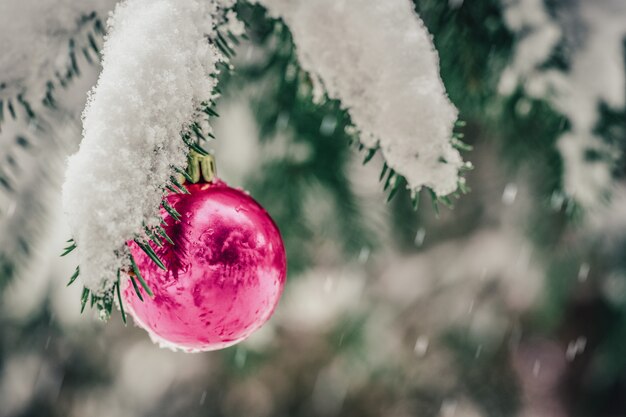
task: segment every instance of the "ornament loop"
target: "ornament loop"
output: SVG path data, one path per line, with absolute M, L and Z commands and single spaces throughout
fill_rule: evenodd
M 191 150 L 188 156 L 188 161 L 187 172 L 193 183 L 204 182 L 211 183 L 216 177 L 217 173 L 215 159 L 212 154 L 203 155 L 193 150 Z

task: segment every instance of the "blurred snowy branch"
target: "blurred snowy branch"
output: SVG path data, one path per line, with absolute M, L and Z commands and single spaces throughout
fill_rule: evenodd
M 617 111 L 624 111 L 626 104 L 626 73 L 623 56 L 626 33 L 626 3 L 620 0 L 607 0 L 572 2 L 556 7 L 551 15 L 542 0 L 505 0 L 504 18 L 508 26 L 518 37 L 512 62 L 502 75 L 500 82 L 500 93 L 512 94 L 519 85 L 530 97 L 550 102 L 555 109 L 567 117 L 570 127 L 564 131 L 558 142 L 564 165 L 563 185 L 566 192 L 584 207 L 592 207 L 606 200 L 606 196 L 612 189 L 612 169 L 620 153 L 617 144 L 608 143 L 597 132 L 602 116 L 600 111 L 602 103 Z
M 292 33 L 300 64 L 311 76 L 314 86 L 314 95 L 319 101 L 325 92 L 331 98 L 340 100 L 359 132 L 359 139 L 366 148 L 375 149 L 380 148 L 388 166 L 407 179 L 409 189 L 417 190 L 427 186 L 441 197 L 457 191 L 460 171 L 464 165 L 458 150 L 451 144 L 457 111 L 449 100 L 439 73 L 439 58 L 428 31 L 408 0 L 380 1 L 361 0 L 357 2 L 326 0 L 310 1 L 258 0 L 274 17 L 283 19 Z

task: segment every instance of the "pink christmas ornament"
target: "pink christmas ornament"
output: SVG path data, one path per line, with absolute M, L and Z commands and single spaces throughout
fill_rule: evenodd
M 243 340 L 260 327 L 269 319 L 276 307 L 284 287 L 286 275 L 286 259 L 284 247 L 278 228 L 265 210 L 246 193 L 230 187 L 220 180 L 209 183 L 187 184 L 190 194 L 171 194 L 166 201 L 182 216 L 177 222 L 163 209 L 161 214 L 167 224 L 164 228 L 175 245 L 163 241 L 163 248 L 151 245 L 168 270 L 159 269 L 135 242 L 128 242 L 130 250 L 144 279 L 155 296 L 151 297 L 140 287 L 144 301 L 140 300 L 129 280 L 123 291 L 124 304 L 138 325 L 147 330 L 153 339 L 163 345 L 189 351 L 204 351 L 225 348 Z

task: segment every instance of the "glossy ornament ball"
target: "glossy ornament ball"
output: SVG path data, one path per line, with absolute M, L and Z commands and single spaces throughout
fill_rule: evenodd
M 159 268 L 135 242 L 129 242 L 130 250 L 144 279 L 155 296 L 151 297 L 140 287 L 144 301 L 140 301 L 129 279 L 123 293 L 124 303 L 137 324 L 147 330 L 153 339 L 162 345 L 188 351 L 203 351 L 224 348 L 243 340 L 260 327 L 269 319 L 276 307 L 284 287 L 286 275 L 286 259 L 284 246 L 278 228 L 265 210 L 246 193 L 228 186 L 219 179 L 214 182 L 187 185 L 190 194 L 171 194 L 166 201 L 182 216 L 178 222 L 163 210 L 161 214 L 167 225 L 163 227 L 174 244 L 163 241 L 163 248 L 150 244 L 166 267 L 166 271 Z

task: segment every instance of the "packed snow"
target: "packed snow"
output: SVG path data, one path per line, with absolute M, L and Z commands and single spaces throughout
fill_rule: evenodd
M 163 0 L 129 0 L 118 5 L 108 22 L 108 33 L 103 52 L 103 69 L 97 84 L 91 92 L 83 117 L 83 139 L 79 151 L 70 158 L 63 190 L 63 203 L 72 234 L 76 242 L 82 279 L 86 287 L 97 293 L 113 286 L 116 270 L 127 263 L 125 242 L 141 234 L 145 222 L 149 227 L 156 224 L 164 186 L 172 173 L 172 166 L 185 166 L 187 149 L 179 134 L 195 117 L 201 102 L 211 99 L 215 84 L 216 65 L 222 57 L 206 36 L 214 33 L 216 24 L 224 20 L 225 7 L 232 6 L 233 1 Z
M 460 154 L 450 143 L 458 111 L 450 102 L 439 74 L 439 60 L 430 35 L 408 0 L 389 0 L 385 1 L 365 0 L 354 1 L 340 0 L 254 0 L 266 7 L 273 17 L 282 18 L 291 31 L 301 66 L 313 79 L 318 99 L 325 93 L 331 98 L 340 100 L 349 113 L 353 122 L 360 132 L 360 140 L 368 149 L 379 146 L 388 165 L 407 179 L 409 188 L 416 189 L 427 186 L 441 196 L 456 191 L 458 183 L 458 173 L 463 164 Z
M 571 132 L 566 132 L 559 138 L 558 145 L 564 164 L 563 186 L 566 192 L 584 206 L 591 207 L 597 204 L 612 186 L 611 172 L 612 158 L 590 161 L 584 155 L 589 150 L 594 150 L 601 154 L 610 155 L 614 152 L 593 132 L 600 119 L 598 108 L 603 101 L 613 109 L 623 109 L 626 104 L 626 74 L 623 57 L 623 41 L 626 36 L 626 3 L 621 0 L 604 0 L 570 3 L 559 9 L 554 17 L 547 10 L 543 0 L 516 0 L 505 2 L 504 17 L 509 28 L 519 36 L 512 62 L 502 75 L 500 86 L 500 93 L 511 94 L 519 84 L 530 97 L 549 100 L 557 111 L 566 116 L 571 124 Z M 569 70 L 542 67 L 559 44 L 562 44 L 570 64 Z

